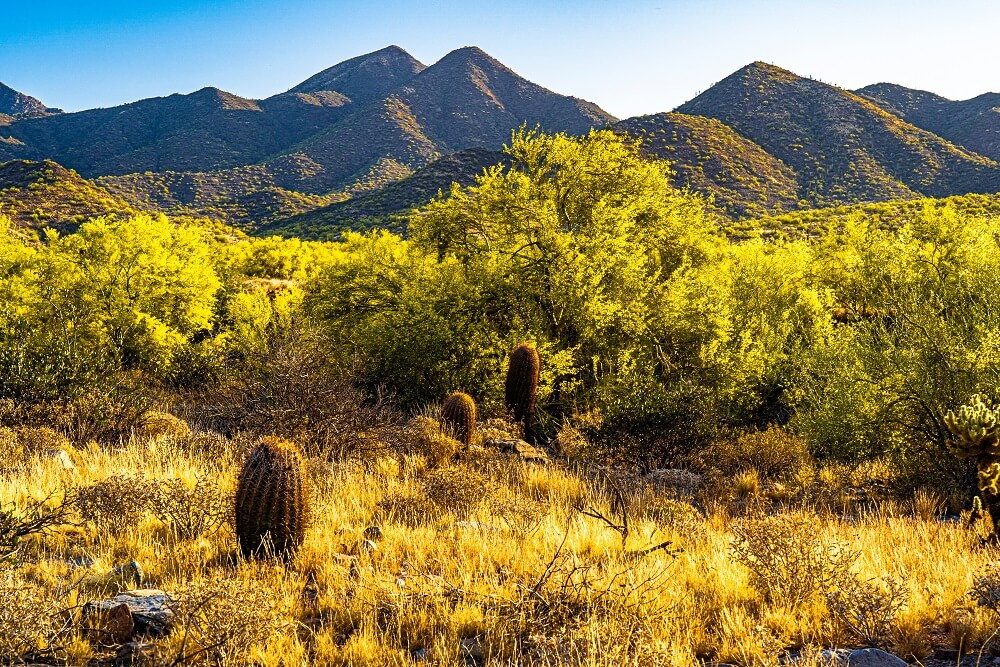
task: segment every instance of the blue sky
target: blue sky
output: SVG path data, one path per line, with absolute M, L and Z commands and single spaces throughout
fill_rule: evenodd
M 396 43 L 428 65 L 454 48 L 476 44 L 524 76 L 555 91 L 592 100 L 619 117 L 670 110 L 748 62 L 759 59 L 848 88 L 886 80 L 960 99 L 1000 89 L 1000 41 L 996 37 L 1000 8 L 998 0 L 845 0 L 825 2 L 798 0 L 605 1 L 405 2 L 386 0 L 243 0 L 186 0 L 178 2 L 31 2 L 8 0 L 0 24 L 0 82 L 71 111 L 213 86 L 254 99 L 286 90 L 312 74 L 339 61 Z

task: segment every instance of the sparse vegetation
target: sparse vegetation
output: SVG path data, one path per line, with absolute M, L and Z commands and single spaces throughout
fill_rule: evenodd
M 134 650 L 152 664 L 345 664 L 607 665 L 733 663 L 745 666 L 816 659 L 823 647 L 881 646 L 908 658 L 947 648 L 996 653 L 994 545 L 984 542 L 996 478 L 994 395 L 1000 379 L 1000 246 L 993 219 L 945 202 L 893 228 L 863 214 L 831 219 L 816 239 L 727 240 L 700 197 L 671 188 L 669 168 L 644 158 L 638 145 L 607 130 L 576 138 L 524 129 L 512 138 L 509 161 L 412 214 L 409 240 L 384 232 L 348 235 L 341 243 L 249 238 L 217 225 L 138 214 L 83 222 L 75 233 L 26 235 L 6 221 L 0 241 L 0 557 L 0 648 L 6 661 L 97 663 Z M 159 591 L 173 614 L 173 631 L 157 634 L 127 626 L 120 603 L 96 614 L 86 604 L 138 585 Z

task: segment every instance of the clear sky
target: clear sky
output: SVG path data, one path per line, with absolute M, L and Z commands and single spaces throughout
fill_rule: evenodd
M 795 0 L 619 0 L 514 0 L 482 2 L 371 0 L 205 0 L 101 2 L 39 2 L 6 0 L 0 21 L 0 82 L 70 111 L 116 104 L 213 85 L 245 97 L 259 98 L 283 91 L 331 64 L 396 43 L 428 65 L 456 47 L 477 45 L 528 79 L 554 90 L 593 101 L 618 117 L 670 110 L 752 60 L 762 60 L 850 89 L 885 80 L 961 99 L 1000 89 L 1000 0 Z

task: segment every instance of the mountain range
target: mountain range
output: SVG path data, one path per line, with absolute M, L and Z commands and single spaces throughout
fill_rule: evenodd
M 738 220 L 837 205 L 1000 191 L 1000 93 L 958 102 L 885 82 L 851 92 L 759 61 L 744 67 L 672 112 L 618 120 L 593 103 L 547 90 L 523 78 L 476 47 L 461 47 L 428 67 L 395 45 L 332 66 L 280 94 L 254 101 L 214 88 L 144 100 L 112 108 L 65 113 L 0 84 L 0 161 L 22 160 L 21 166 L 0 170 L 0 201 L 25 225 L 33 212 L 9 193 L 33 174 L 47 174 L 47 189 L 63 178 L 78 199 L 88 191 L 131 208 L 212 217 L 257 232 L 332 238 L 345 229 L 389 226 L 405 232 L 399 215 L 457 182 L 468 185 L 485 167 L 503 160 L 499 149 L 522 124 L 578 135 L 603 126 L 640 139 L 647 155 L 672 162 L 674 184 L 708 195 L 720 217 Z M 77 205 L 71 223 L 100 208 Z M 54 207 L 44 219 L 53 225 L 66 207 Z

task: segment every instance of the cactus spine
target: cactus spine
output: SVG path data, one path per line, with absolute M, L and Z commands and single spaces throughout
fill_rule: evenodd
M 266 437 L 252 450 L 246 459 L 239 477 L 236 495 L 235 517 L 236 531 L 242 553 L 248 558 L 269 550 L 276 555 L 287 555 L 303 542 L 309 511 L 308 480 L 301 449 L 294 443 L 274 437 Z
M 540 372 L 540 359 L 537 351 L 532 345 L 525 343 L 518 346 L 510 355 L 505 387 L 505 398 L 507 406 L 513 411 L 515 420 L 523 424 L 524 439 L 534 445 L 534 434 L 532 429 Z
M 470 447 L 476 430 L 477 411 L 475 402 L 469 395 L 461 392 L 454 392 L 448 396 L 442 407 L 441 414 L 441 422 L 448 435 L 463 443 L 467 451 Z
M 998 434 L 1000 430 L 1000 410 L 981 394 L 971 396 L 969 404 L 960 407 L 958 411 L 949 411 L 944 418 L 945 425 L 954 437 L 948 444 L 957 457 L 964 460 L 975 459 L 977 466 L 977 485 L 981 499 L 979 507 L 986 506 L 994 525 L 993 539 L 1000 537 L 1000 438 Z

